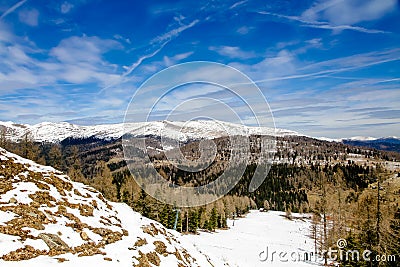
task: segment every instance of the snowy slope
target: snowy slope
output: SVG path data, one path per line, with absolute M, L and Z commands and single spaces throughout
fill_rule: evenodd
M 204 255 L 197 251 L 192 245 L 188 244 L 184 247 L 180 243 L 178 233 L 167 230 L 159 223 L 143 217 L 124 204 L 110 202 L 104 199 L 101 194 L 92 188 L 80 183 L 73 182 L 65 175 L 50 167 L 43 166 L 10 153 L 0 147 L 0 266 L 52 266 L 61 262 L 60 266 L 205 266 L 212 266 Z M 219 261 L 215 260 L 213 265 L 218 267 Z
M 377 140 L 378 138 L 367 136 L 352 136 L 354 137 L 346 138 L 342 138 L 341 140 L 359 141 L 366 141 Z
M 192 244 L 200 251 L 205 251 L 211 260 L 220 260 L 224 262 L 226 266 L 283 266 L 287 267 L 292 266 L 322 266 L 314 259 L 310 261 L 303 261 L 305 252 L 310 253 L 314 251 L 314 242 L 309 236 L 311 223 L 309 219 L 299 219 L 289 220 L 283 217 L 284 213 L 272 211 L 267 212 L 251 211 L 246 217 L 234 221 L 234 226 L 232 220 L 228 221 L 229 230 L 219 230 L 215 233 L 200 232 L 200 235 L 183 235 L 183 244 L 189 245 Z M 286 256 L 279 258 L 278 255 L 282 252 L 287 252 Z M 295 256 L 296 262 L 290 256 L 293 252 Z M 302 215 L 296 214 L 292 214 L 296 216 L 302 217 Z M 300 262 L 298 257 L 299 253 L 301 255 Z M 275 252 L 274 256 L 271 255 Z
M 250 127 L 226 122 L 216 121 L 198 120 L 200 121 L 178 122 L 163 121 L 111 124 L 84 126 L 76 125 L 65 122 L 58 123 L 44 122 L 35 125 L 21 124 L 16 124 L 12 122 L 0 122 L 0 128 L 6 129 L 6 136 L 13 141 L 21 140 L 26 133 L 29 133 L 35 141 L 59 142 L 69 137 L 78 138 L 96 137 L 103 139 L 110 139 L 119 138 L 128 132 L 134 136 L 152 135 L 165 137 L 176 140 L 183 141 L 206 138 L 213 138 L 242 133 L 280 136 L 293 135 L 300 135 L 296 132 L 282 129 L 276 129 L 264 127 Z

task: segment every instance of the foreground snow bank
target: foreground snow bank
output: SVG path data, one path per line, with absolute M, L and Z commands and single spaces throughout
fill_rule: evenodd
M 124 204 L 109 202 L 96 190 L 80 183 L 72 182 L 69 177 L 50 167 L 40 165 L 8 152 L 0 147 L 0 266 L 20 266 L 41 267 L 57 265 L 62 266 L 94 266 L 98 267 L 105 266 L 212 266 L 205 256 L 189 243 L 185 247 L 181 244 L 177 233 L 166 229 L 161 224 L 143 217 Z
M 271 211 L 267 212 L 251 211 L 246 217 L 233 221 L 228 221 L 229 230 L 221 230 L 214 233 L 202 232 L 198 235 L 182 235 L 183 245 L 193 245 L 201 252 L 206 252 L 212 261 L 221 261 L 227 266 L 314 266 L 318 265 L 314 260 L 310 261 L 303 261 L 305 253 L 310 253 L 314 251 L 313 241 L 309 236 L 311 223 L 307 215 L 292 214 L 296 219 L 290 220 L 286 219 L 283 212 Z M 302 259 L 299 261 L 299 254 Z M 285 257 L 283 253 L 287 253 Z

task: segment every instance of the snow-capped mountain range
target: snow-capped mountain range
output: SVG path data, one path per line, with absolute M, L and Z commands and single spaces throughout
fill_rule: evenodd
M 33 140 L 39 142 L 49 142 L 56 143 L 68 138 L 85 138 L 94 137 L 107 140 L 113 139 L 117 139 L 128 133 L 134 136 L 160 136 L 175 140 L 185 142 L 189 140 L 210 139 L 231 135 L 254 134 L 275 136 L 279 137 L 288 136 L 307 136 L 291 130 L 283 129 L 277 129 L 265 127 L 254 127 L 220 121 L 203 120 L 185 122 L 181 121 L 158 121 L 94 125 L 86 126 L 78 125 L 65 122 L 44 122 L 32 125 L 28 124 L 20 124 L 9 121 L 7 122 L 0 121 L 0 134 L 4 129 L 6 138 L 12 141 L 22 140 L 27 132 Z M 378 138 L 374 137 L 355 136 L 348 138 L 343 138 L 335 139 L 323 137 L 313 137 L 317 139 L 332 142 L 340 142 L 344 143 L 355 142 L 378 142 L 383 141 L 392 143 L 396 143 L 400 142 L 400 138 L 395 136 Z
M 147 135 L 160 136 L 181 141 L 195 140 L 200 139 L 209 139 L 232 135 L 241 135 L 242 133 L 278 136 L 297 136 L 302 134 L 290 130 L 269 128 L 265 127 L 251 127 L 227 122 L 206 120 L 197 120 L 199 121 L 180 122 L 162 121 L 144 122 L 109 124 L 84 126 L 63 122 L 56 123 L 50 122 L 43 122 L 35 125 L 23 124 L 19 124 L 12 122 L 4 122 L 0 121 L 0 130 L 5 130 L 6 138 L 13 141 L 17 141 L 23 139 L 24 135 L 28 133 L 33 140 L 39 142 L 59 142 L 69 137 L 76 138 L 82 138 L 95 137 L 101 139 L 117 139 L 128 133 L 134 136 L 145 136 Z

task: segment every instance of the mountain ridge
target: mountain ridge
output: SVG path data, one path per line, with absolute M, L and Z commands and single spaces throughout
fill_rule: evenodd
M 5 130 L 5 134 L 7 138 L 13 141 L 21 140 L 25 134 L 29 133 L 34 141 L 41 142 L 59 142 L 68 138 L 83 138 L 96 137 L 100 139 L 118 139 L 128 132 L 136 136 L 151 135 L 162 136 L 181 141 L 187 141 L 193 139 L 210 139 L 233 134 L 243 134 L 241 133 L 281 136 L 294 135 L 303 135 L 294 131 L 283 129 L 277 129 L 265 127 L 260 127 L 244 126 L 232 123 L 219 121 L 213 121 L 199 120 L 186 122 L 178 121 L 165 121 L 143 122 L 93 125 L 91 126 L 84 126 L 63 122 L 56 123 L 50 122 L 42 122 L 34 125 L 24 124 L 18 124 L 10 121 L 6 122 L 0 121 L 0 129 Z
M 204 139 L 212 139 L 232 135 L 265 135 L 278 137 L 297 136 L 303 136 L 329 142 L 337 142 L 356 146 L 372 148 L 382 150 L 400 152 L 400 138 L 395 136 L 383 137 L 357 136 L 342 138 L 313 137 L 294 131 L 285 129 L 262 127 L 246 126 L 222 121 L 200 120 L 187 122 L 179 121 L 160 121 L 110 124 L 88 125 L 79 125 L 66 122 L 43 122 L 36 124 L 21 124 L 10 121 L 0 121 L 0 134 L 10 141 L 16 142 L 21 141 L 27 133 L 31 139 L 36 142 L 40 142 L 59 143 L 68 139 L 82 139 L 93 138 L 108 141 L 118 139 L 129 133 L 133 137 L 155 136 L 185 143 L 186 142 Z M 165 151 L 173 148 L 167 145 L 164 149 Z

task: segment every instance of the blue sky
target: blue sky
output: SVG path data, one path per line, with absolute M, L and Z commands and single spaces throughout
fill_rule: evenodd
M 80 0 L 62 1 L 26 0 L 20 1 L 0 0 L 0 120 L 10 120 L 22 123 L 36 123 L 44 121 L 67 121 L 80 124 L 91 124 L 121 122 L 132 96 L 146 79 L 159 71 L 175 64 L 199 60 L 223 63 L 238 69 L 255 81 L 271 106 L 277 127 L 295 130 L 311 136 L 348 137 L 357 135 L 376 136 L 399 135 L 400 114 L 400 8 L 397 0 L 259 1 L 121 1 Z M 190 86 L 177 92 L 163 103 L 172 110 L 178 104 L 198 95 L 224 100 L 228 97 L 214 88 Z M 202 109 L 212 114 L 213 106 L 205 103 L 203 107 L 196 106 L 196 116 L 201 116 Z M 155 89 L 152 98 L 159 97 Z

